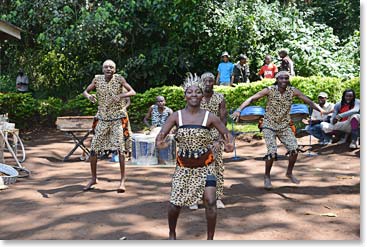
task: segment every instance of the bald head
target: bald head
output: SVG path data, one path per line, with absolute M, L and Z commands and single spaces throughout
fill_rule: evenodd
M 111 60 L 106 60 L 103 64 L 102 70 L 104 74 L 106 79 L 108 80 L 112 78 L 113 75 L 116 71 L 116 64 Z
M 164 107 L 166 103 L 165 98 L 162 96 L 157 96 L 156 99 L 156 104 L 157 104 L 159 108 L 164 108 Z
M 107 60 L 105 60 L 104 64 L 103 62 L 103 67 L 105 67 L 105 65 L 108 66 L 113 66 L 116 70 L 116 66 L 115 62 L 109 59 Z

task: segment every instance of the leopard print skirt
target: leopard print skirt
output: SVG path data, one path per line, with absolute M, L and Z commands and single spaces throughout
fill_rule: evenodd
M 108 150 L 119 150 L 122 154 L 122 152 L 131 150 L 131 131 L 129 127 L 128 118 L 124 117 L 117 120 L 112 121 L 108 121 L 98 120 L 95 127 L 94 132 L 94 136 L 91 143 L 91 150 L 97 153 Z
M 214 161 L 215 167 L 215 175 L 217 180 L 216 187 L 216 197 L 219 201 L 220 200 L 223 198 L 224 184 L 224 173 L 223 154 L 224 145 L 221 141 L 218 148 L 213 148 L 214 155 L 215 159 Z
M 201 167 L 197 168 L 191 168 L 181 167 L 177 164 L 173 177 L 172 182 L 172 186 L 170 198 L 170 203 L 177 206 L 190 206 L 197 203 L 203 198 L 205 187 L 207 175 L 210 174 L 216 175 L 214 162 L 208 166 Z

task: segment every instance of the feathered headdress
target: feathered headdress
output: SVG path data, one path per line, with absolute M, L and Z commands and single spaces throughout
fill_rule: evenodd
M 188 71 L 187 76 L 183 84 L 184 91 L 185 91 L 191 86 L 196 86 L 200 88 L 202 90 L 204 90 L 204 85 L 200 77 L 195 73 L 194 76 L 190 71 L 189 73 Z

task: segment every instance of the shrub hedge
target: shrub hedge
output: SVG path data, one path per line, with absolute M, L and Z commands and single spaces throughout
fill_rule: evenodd
M 8 112 L 10 121 L 16 123 L 17 128 L 31 128 L 39 124 L 53 127 L 57 116 L 76 115 L 94 115 L 97 111 L 97 105 L 91 103 L 81 95 L 64 103 L 61 99 L 50 97 L 46 99 L 34 99 L 31 94 L 8 93 L 4 94 L 0 94 L 0 114 Z M 131 105 L 129 108 L 129 116 L 132 123 L 133 130 L 141 129 L 144 125 L 142 120 L 150 105 L 154 104 L 156 96 L 161 95 L 166 98 L 167 105 L 175 111 L 184 107 L 185 105 L 183 90 L 181 87 L 173 86 L 161 86 L 163 87 L 152 88 L 131 98 Z M 337 102 L 341 100 L 342 93 L 345 89 L 350 88 L 354 89 L 358 98 L 360 98 L 360 78 L 355 78 L 347 80 L 329 77 L 295 77 L 291 79 L 291 84 L 301 90 L 307 96 L 316 102 L 319 91 L 323 91 L 329 94 L 329 102 Z M 225 94 L 228 110 L 235 109 L 247 98 L 265 87 L 273 84 L 275 80 L 265 80 L 251 83 L 241 83 L 235 87 L 215 86 L 215 91 Z M 264 106 L 267 100 L 263 99 L 254 103 L 254 105 Z M 301 103 L 297 98 L 294 103 Z

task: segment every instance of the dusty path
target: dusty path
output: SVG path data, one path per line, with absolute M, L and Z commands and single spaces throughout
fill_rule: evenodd
M 26 167 L 33 171 L 32 177 L 20 179 L 7 190 L 0 191 L 1 204 L 0 239 L 108 239 L 117 240 L 124 236 L 131 240 L 166 239 L 168 232 L 166 208 L 170 190 L 170 182 L 174 167 L 144 167 L 128 166 L 127 192 L 123 194 L 116 193 L 119 179 L 117 164 L 104 160 L 99 162 L 99 183 L 95 191 L 81 192 L 90 174 L 89 164 L 78 160 L 79 155 L 73 155 L 70 162 L 61 162 L 62 158 L 73 146 L 72 141 L 60 132 L 55 130 L 50 130 L 44 134 L 36 133 L 26 142 L 27 152 Z M 233 154 L 225 154 L 225 199 L 226 209 L 218 209 L 218 220 L 215 239 L 231 240 L 274 240 L 303 239 L 356 240 L 360 238 L 360 165 L 359 150 L 351 151 L 345 146 L 331 145 L 327 147 L 314 146 L 315 157 L 308 157 L 304 154 L 299 154 L 299 161 L 296 165 L 295 174 L 301 181 L 301 185 L 292 185 L 284 175 L 287 163 L 283 158 L 276 162 L 272 171 L 274 189 L 270 191 L 263 190 L 263 179 L 264 163 L 261 159 L 265 151 L 264 140 L 237 141 L 237 153 L 242 161 L 232 161 Z M 179 239 L 206 239 L 206 226 L 203 209 L 192 211 L 183 208 L 178 224 L 177 233 Z M 308 137 L 299 139 L 300 143 L 308 144 Z M 285 150 L 281 146 L 279 154 L 284 154 Z M 327 214 L 337 217 L 321 216 Z

